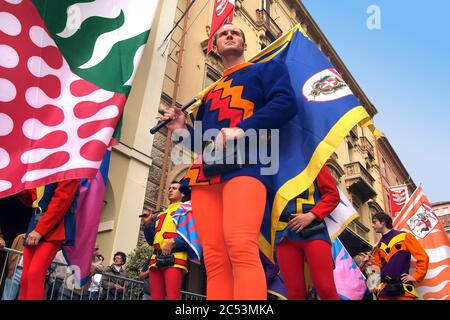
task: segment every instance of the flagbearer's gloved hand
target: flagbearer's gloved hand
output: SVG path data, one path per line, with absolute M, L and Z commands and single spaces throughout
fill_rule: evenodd
M 0 238 L 0 249 L 4 248 L 6 245 L 5 241 L 1 236 Z
M 417 282 L 417 280 L 412 276 L 408 274 L 404 273 L 401 276 L 401 278 L 402 282 L 406 283 L 407 282 Z
M 309 213 L 293 214 L 292 213 L 291 218 L 288 224 L 289 231 L 290 230 L 295 232 L 299 232 L 303 229 L 308 226 L 317 218 L 312 212 L 307 212 Z
M 162 121 L 169 119 L 171 120 L 166 126 L 168 129 L 173 131 L 177 129 L 185 129 L 186 127 L 185 119 L 185 115 L 179 108 L 175 107 L 170 107 L 164 114 L 161 119 Z

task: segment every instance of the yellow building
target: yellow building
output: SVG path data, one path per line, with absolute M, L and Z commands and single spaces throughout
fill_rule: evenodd
M 171 145 L 165 129 L 153 136 L 149 134 L 149 129 L 156 124 L 158 114 L 171 105 L 181 105 L 191 100 L 195 94 L 220 77 L 223 70 L 220 60 L 215 54 L 206 55 L 206 51 L 214 1 L 196 1 L 168 38 L 167 36 L 172 28 L 185 12 L 192 0 L 163 0 L 160 4 L 146 49 L 124 112 L 121 144 L 113 149 L 104 210 L 101 217 L 98 240 L 108 263 L 116 250 L 131 252 L 141 240 L 139 215 L 144 207 L 156 208 L 167 205 L 166 188 L 170 182 L 183 176 L 187 166 L 173 164 L 170 160 Z M 360 217 L 350 224 L 341 238 L 352 254 L 368 249 L 378 240 L 371 228 L 371 213 L 385 209 L 383 186 L 375 138 L 369 130 L 357 126 L 352 130 L 327 163 L 340 187 L 358 210 Z M 328 57 L 372 117 L 378 112 L 370 102 L 340 58 L 300 1 L 284 0 L 272 1 L 236 0 L 235 22 L 245 33 L 248 47 L 246 58 L 252 57 L 278 37 L 300 23 L 312 39 Z

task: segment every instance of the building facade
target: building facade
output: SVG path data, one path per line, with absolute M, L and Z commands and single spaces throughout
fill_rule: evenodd
M 417 187 L 404 166 L 387 138 L 383 137 L 384 138 L 377 139 L 376 143 L 380 170 L 380 175 L 383 193 L 384 210 L 387 212 L 391 212 L 389 193 L 389 188 L 396 186 L 401 186 L 403 185 L 407 187 L 407 199 L 414 192 Z
M 189 101 L 205 87 L 221 77 L 223 66 L 215 54 L 206 55 L 208 37 L 214 1 L 196 1 L 190 8 L 191 0 L 160 0 L 160 6 L 126 107 L 123 119 L 123 131 L 120 145 L 113 149 L 104 210 L 101 217 L 98 240 L 105 258 L 110 261 L 114 251 L 131 252 L 138 244 L 144 241 L 140 232 L 141 222 L 137 217 L 145 207 L 158 209 L 167 205 L 167 188 L 171 181 L 181 179 L 188 166 L 174 164 L 171 160 L 171 140 L 165 128 L 153 136 L 148 131 L 157 122 L 156 118 L 172 105 L 180 106 Z M 352 202 L 360 217 L 351 223 L 340 237 L 351 254 L 369 250 L 378 240 L 371 227 L 371 216 L 373 212 L 386 210 L 385 188 L 392 182 L 385 177 L 379 161 L 400 166 L 399 181 L 404 181 L 403 176 L 407 174 L 397 156 L 392 163 L 388 155 L 396 155 L 390 144 L 382 144 L 383 152 L 378 151 L 379 145 L 369 129 L 355 126 L 327 163 L 339 187 Z M 300 22 L 310 37 L 328 57 L 371 116 L 375 116 L 377 111 L 357 83 L 345 65 L 300 1 L 280 0 L 236 0 L 234 23 L 245 32 L 247 43 L 246 58 L 250 58 Z M 205 284 L 192 282 L 189 286 L 194 291 L 201 291 Z M 179 21 L 172 34 L 168 34 L 177 21 Z M 184 15 L 189 6 L 189 11 Z
M 437 202 L 432 204 L 432 209 L 433 207 L 434 212 L 438 218 L 439 222 L 443 225 L 444 229 L 447 233 L 450 239 L 450 201 L 440 201 L 442 202 Z

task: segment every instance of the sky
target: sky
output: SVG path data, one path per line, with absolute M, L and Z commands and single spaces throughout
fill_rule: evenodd
M 374 106 L 379 110 L 374 119 L 376 127 L 385 134 L 405 167 L 417 185 L 421 184 L 429 200 L 433 202 L 450 200 L 450 105 L 448 97 L 450 90 L 450 39 L 448 21 L 450 14 L 450 0 L 431 0 L 423 2 L 400 0 L 301 0 Z M 379 25 L 374 24 L 375 10 L 379 10 Z

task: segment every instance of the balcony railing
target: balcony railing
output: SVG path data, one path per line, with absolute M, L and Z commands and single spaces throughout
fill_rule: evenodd
M 373 187 L 374 182 L 375 180 L 369 172 L 362 166 L 360 162 L 354 162 L 345 165 L 346 179 L 345 177 L 346 185 L 347 189 L 354 194 L 358 196 L 363 203 L 377 195 Z
M 357 140 L 358 138 L 358 133 L 357 126 L 355 126 L 350 130 L 349 134 L 350 136 L 353 140 Z
M 350 229 L 354 232 L 359 236 L 365 240 L 368 240 L 369 238 L 369 229 L 359 221 L 357 220 L 353 220 L 349 225 Z
M 257 21 L 256 19 L 257 24 L 261 26 L 261 25 L 265 27 L 266 30 L 270 35 L 273 39 L 270 40 L 274 40 L 281 36 L 283 31 L 282 30 L 272 18 L 268 12 L 264 9 L 257 9 L 256 11 Z

